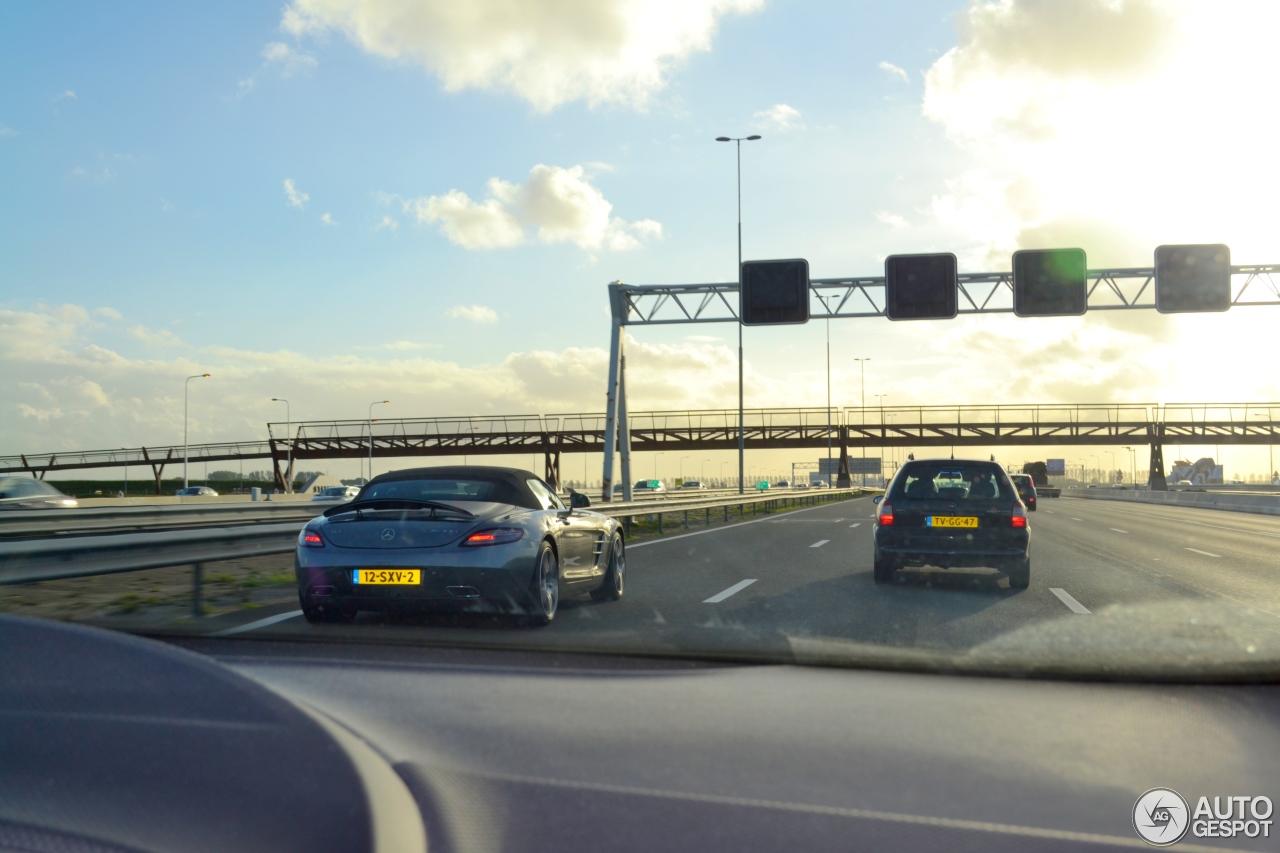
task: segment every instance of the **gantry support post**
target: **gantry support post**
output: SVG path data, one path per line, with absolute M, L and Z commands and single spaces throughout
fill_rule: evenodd
M 614 476 L 614 457 L 618 436 L 618 399 L 621 347 L 622 338 L 626 316 L 625 299 L 620 281 L 616 281 L 608 285 L 612 316 L 609 360 L 606 384 L 606 416 L 603 449 L 602 480 L 602 501 L 611 501 Z

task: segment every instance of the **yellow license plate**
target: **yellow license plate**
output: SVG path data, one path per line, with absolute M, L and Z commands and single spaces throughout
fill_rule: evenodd
M 961 528 L 976 528 L 978 525 L 978 518 L 969 516 L 928 516 L 926 519 L 926 525 L 932 527 Z
M 419 585 L 421 581 L 421 569 L 370 568 L 352 569 L 352 583 L 359 585 Z

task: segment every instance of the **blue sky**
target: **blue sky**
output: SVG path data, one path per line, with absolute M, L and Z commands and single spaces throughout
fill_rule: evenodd
M 1275 169 L 1261 169 L 1268 134 L 1193 134 L 1171 145 L 1149 136 L 1167 104 L 1143 96 L 1173 88 L 1218 116 L 1260 105 L 1276 74 L 1244 45 L 1274 15 L 1267 3 L 1241 3 L 1225 18 L 1206 5 L 1083 2 L 1073 18 L 1043 0 L 1011 2 L 817 3 L 735 0 L 654 4 L 528 1 L 528 25 L 485 0 L 452 15 L 449 3 L 396 0 L 303 0 L 279 4 L 9 3 L 0 14 L 0 229 L 1 453 L 172 441 L 179 426 L 182 376 L 214 372 L 197 432 L 205 441 L 257 437 L 277 414 L 268 398 L 289 395 L 297 418 L 361 417 L 369 397 L 396 397 L 395 416 L 602 409 L 608 280 L 661 283 L 734 279 L 734 150 L 713 136 L 763 133 L 743 150 L 746 257 L 808 257 L 813 275 L 876 274 L 892 252 L 956 250 L 964 270 L 1007 268 L 1011 250 L 1037 244 L 1085 246 L 1092 266 L 1147 263 L 1156 242 L 1229 241 L 1237 263 L 1280 260 L 1257 200 L 1276 189 Z M 1200 400 L 1204 366 L 1175 345 L 1184 334 L 1248 337 L 1271 324 L 1261 308 L 1210 318 L 1135 317 L 896 326 L 874 321 L 840 323 L 833 349 L 837 404 L 857 403 L 856 355 L 872 355 L 867 391 L 904 403 Z M 634 409 L 733 405 L 736 400 L 730 326 L 636 330 Z M 822 405 L 821 326 L 749 332 L 749 405 Z M 976 334 L 1009 338 L 1013 353 L 1053 341 L 1054 358 L 1026 369 L 985 348 L 945 384 L 934 381 L 956 347 Z M 1276 399 L 1275 382 L 1256 376 L 1215 384 L 1214 398 Z M 1166 165 L 1181 162 L 1190 204 L 1170 205 Z M 1091 356 L 1115 343 L 1152 358 L 1100 360 Z

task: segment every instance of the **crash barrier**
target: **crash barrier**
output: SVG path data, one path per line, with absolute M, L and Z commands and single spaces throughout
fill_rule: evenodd
M 200 595 L 205 563 L 293 552 L 304 518 L 286 522 L 185 529 L 152 529 L 145 532 L 111 533 L 26 539 L 0 540 L 0 586 L 189 565 L 193 567 L 193 615 L 201 616 Z M 663 517 L 681 513 L 687 526 L 689 513 L 702 511 L 709 522 L 713 510 L 729 520 L 732 509 L 745 518 L 747 513 L 774 512 L 791 507 L 845 499 L 873 492 L 860 489 L 832 489 L 812 493 L 762 494 L 693 502 L 685 500 L 648 503 L 644 506 L 608 507 L 606 514 L 621 519 L 629 530 L 637 516 L 656 515 L 661 533 Z
M 1280 495 L 1258 495 L 1241 493 L 1132 490 L 1070 490 L 1063 493 L 1063 497 L 1194 507 L 1269 515 L 1280 515 Z
M 45 536 L 117 532 L 141 532 L 151 530 L 279 523 L 296 521 L 301 524 L 336 504 L 332 502 L 315 502 L 306 501 L 229 504 L 121 506 L 85 506 L 42 510 L 20 509 L 0 511 L 0 539 L 29 538 Z
M 770 493 L 764 490 L 756 496 L 739 496 L 701 501 L 676 501 L 638 505 L 610 505 L 599 510 L 623 521 L 627 533 L 631 534 L 636 519 L 642 517 L 654 517 L 658 534 L 664 534 L 664 517 L 679 516 L 682 529 L 689 526 L 690 513 L 703 513 L 705 523 L 710 525 L 713 512 L 721 516 L 724 522 L 730 521 L 730 509 L 736 509 L 739 518 L 745 518 L 749 508 L 752 515 L 781 511 L 789 507 L 808 506 L 876 493 L 880 490 L 857 488 L 804 490 Z
M 86 500 L 78 507 L 43 510 L 0 510 L 0 539 L 76 534 L 120 532 L 282 522 L 298 520 L 303 522 L 336 505 L 335 501 L 312 501 L 305 496 L 274 495 L 271 501 L 250 502 L 247 496 L 236 496 L 232 502 L 217 498 L 188 498 L 189 503 L 155 503 L 139 498 L 140 505 L 127 505 L 113 499 L 112 505 Z M 617 501 L 595 505 L 599 511 L 620 512 L 634 506 L 656 507 L 660 504 L 695 502 L 700 506 L 710 499 L 738 497 L 737 489 L 729 490 L 691 490 L 639 495 L 631 502 Z M 831 490 L 767 490 L 771 497 L 823 494 Z M 566 492 L 562 497 L 567 505 L 570 496 Z M 752 498 L 761 493 L 751 490 Z

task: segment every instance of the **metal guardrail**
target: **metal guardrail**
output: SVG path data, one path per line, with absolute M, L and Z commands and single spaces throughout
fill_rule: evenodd
M 227 504 L 118 507 L 83 507 L 42 510 L 13 510 L 0 512 L 0 540 L 37 537 L 156 531 L 166 529 L 219 527 L 305 521 L 336 504 L 324 502 L 293 502 L 285 503 L 255 502 L 242 504 Z
M 195 566 L 197 591 L 203 563 L 292 552 L 303 519 L 288 522 L 149 532 L 109 533 L 11 541 L 0 541 L 0 585 L 24 583 L 188 565 Z M 604 508 L 605 514 L 630 522 L 635 517 L 653 515 L 660 520 L 663 514 L 703 510 L 709 519 L 712 509 L 722 509 L 727 520 L 729 508 L 739 507 L 743 516 L 748 505 L 753 510 L 781 507 L 850 497 L 865 490 L 843 489 L 815 493 L 765 494 L 697 502 L 673 501 Z

